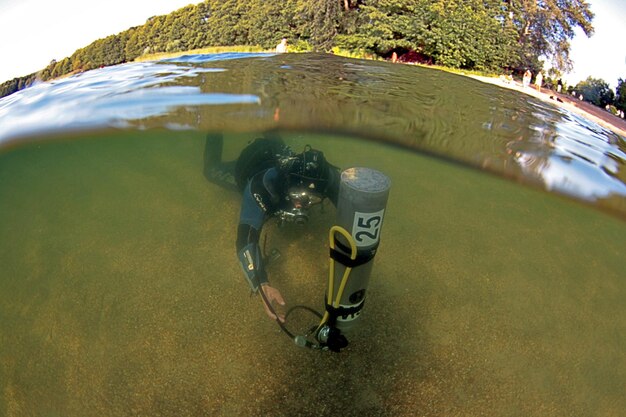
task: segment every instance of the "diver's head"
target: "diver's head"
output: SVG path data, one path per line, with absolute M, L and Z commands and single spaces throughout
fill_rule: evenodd
M 281 168 L 286 177 L 286 181 L 287 197 L 295 208 L 300 209 L 306 209 L 313 205 L 320 203 L 323 199 L 328 186 L 329 174 L 329 166 L 322 152 L 311 148 L 310 145 L 306 145 L 303 152 L 286 158 Z
M 310 145 L 306 145 L 303 152 L 299 154 L 292 154 L 280 160 L 280 168 L 285 180 L 285 200 L 289 202 L 290 208 L 281 211 L 280 216 L 283 221 L 291 222 L 299 224 L 305 224 L 308 220 L 308 209 L 312 206 L 321 203 L 324 198 L 328 186 L 329 174 L 329 165 L 322 152 L 312 149 Z

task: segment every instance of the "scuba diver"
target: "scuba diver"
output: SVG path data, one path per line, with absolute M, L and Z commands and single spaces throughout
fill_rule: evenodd
M 221 134 L 209 134 L 206 140 L 204 158 L 204 175 L 210 181 L 226 188 L 242 192 L 242 202 L 236 240 L 236 252 L 247 282 L 253 293 L 260 293 L 266 315 L 282 324 L 285 320 L 284 315 L 276 313 L 273 304 L 285 305 L 285 301 L 277 288 L 271 286 L 265 269 L 265 261 L 259 243 L 262 227 L 270 218 L 277 218 L 281 225 L 291 223 L 302 225 L 307 222 L 309 209 L 327 198 L 337 207 L 341 171 L 326 160 L 323 153 L 307 145 L 301 153 L 295 153 L 277 136 L 265 135 L 252 141 L 241 153 L 237 160 L 226 162 L 222 161 L 223 138 Z

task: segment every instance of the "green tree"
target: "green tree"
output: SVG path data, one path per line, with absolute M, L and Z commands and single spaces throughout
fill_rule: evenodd
M 533 66 L 539 56 L 547 56 L 558 69 L 567 72 L 571 69 L 571 62 L 569 58 L 570 41 L 574 36 L 574 29 L 579 26 L 588 37 L 594 33 L 592 22 L 594 16 L 586 0 L 503 0 L 503 11 L 505 16 L 516 29 L 518 37 L 518 43 L 523 60 L 522 65 Z
M 143 26 L 130 28 L 126 31 L 127 37 L 127 41 L 124 49 L 125 59 L 127 61 L 131 61 L 142 55 L 143 51 L 146 46 L 146 42 L 143 30 Z
M 625 112 L 626 112 L 626 79 L 619 78 L 618 81 L 614 103 L 615 107 Z
M 241 23 L 245 25 L 247 36 L 247 44 L 259 45 L 265 48 L 271 48 L 275 46 L 281 38 L 294 38 L 294 17 L 297 2 L 294 0 L 250 0 L 248 3 L 249 7 L 246 11 Z
M 589 76 L 587 79 L 578 83 L 574 89 L 582 95 L 584 100 L 601 107 L 604 107 L 608 104 L 612 104 L 614 99 L 614 93 L 610 88 L 607 82 L 601 79 L 596 79 Z
M 96 41 L 76 51 L 69 59 L 47 67 L 39 73 L 43 80 L 73 71 L 82 70 L 129 61 L 147 53 L 189 50 L 208 46 L 257 45 L 272 47 L 283 37 L 290 38 L 292 45 L 311 45 L 317 51 L 327 51 L 336 46 L 387 55 L 393 51 L 402 52 L 415 51 L 435 63 L 458 68 L 489 70 L 532 68 L 535 72 L 540 68 L 539 57 L 548 55 L 556 69 L 565 72 L 571 65 L 569 58 L 569 43 L 577 26 L 590 36 L 593 32 L 592 22 L 593 16 L 586 0 L 247 0 L 206 0 L 199 4 L 186 6 L 165 16 L 154 16 L 141 25 Z M 26 81 L 6 85 L 5 92 L 24 85 Z
M 18 91 L 18 78 L 16 78 L 6 81 L 0 85 L 0 97 L 4 97 L 14 93 Z
M 182 41 L 188 50 L 196 49 L 208 46 L 205 42 L 206 22 L 206 11 L 205 4 L 203 3 L 196 6 L 189 6 L 183 9 L 181 23 L 183 27 L 182 30 Z
M 438 64 L 461 68 L 492 69 L 505 67 L 519 60 L 516 52 L 517 42 L 515 29 L 502 15 L 501 0 L 376 0 L 357 5 L 359 18 L 354 33 L 342 35 L 338 41 L 342 46 L 354 49 L 366 49 L 383 55 L 392 50 L 412 50 L 432 58 Z
M 344 48 L 365 50 L 380 54 L 385 54 L 394 49 L 412 50 L 422 53 L 429 53 L 428 25 L 432 22 L 432 14 L 429 7 L 430 0 L 410 0 L 406 1 L 390 0 L 371 0 L 361 4 L 357 2 L 348 3 L 349 12 L 344 15 L 344 31 L 338 36 L 337 43 Z
M 208 39 L 211 44 L 216 46 L 243 45 L 247 44 L 248 36 L 248 31 L 244 17 L 248 11 L 248 4 L 245 2 L 240 2 L 236 0 L 222 0 L 224 1 L 209 0 L 210 8 L 208 26 L 209 30 L 208 35 Z
M 336 0 L 311 0 L 307 1 L 301 1 L 296 11 L 302 36 L 307 39 L 316 51 L 330 51 L 335 44 L 335 37 L 339 34 L 342 27 L 343 16 L 342 1 Z
M 437 62 L 445 66 L 483 70 L 501 68 L 506 66 L 516 57 L 512 48 L 515 44 L 514 32 L 502 17 L 496 3 L 482 0 L 458 0 L 448 1 L 438 0 L 430 7 L 434 14 L 430 39 L 434 40 L 432 54 Z

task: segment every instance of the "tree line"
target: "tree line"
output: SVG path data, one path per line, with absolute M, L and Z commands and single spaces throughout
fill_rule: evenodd
M 4 96 L 31 84 L 36 80 L 49 80 L 69 73 L 127 62 L 146 54 L 184 51 L 214 46 L 257 45 L 263 48 L 273 48 L 281 38 L 289 38 L 292 50 L 328 51 L 337 48 L 385 57 L 395 52 L 402 60 L 429 63 L 460 69 L 497 72 L 523 72 L 526 68 L 536 72 L 543 66 L 539 57 L 547 57 L 559 73 L 568 72 L 573 67 L 569 58 L 569 41 L 574 37 L 574 28 L 579 27 L 589 36 L 593 33 L 593 15 L 586 0 L 302 0 L 206 0 L 201 3 L 185 7 L 166 15 L 152 17 L 144 24 L 96 41 L 66 58 L 52 62 L 40 72 L 8 81 L 0 86 L 0 96 Z
M 610 87 L 605 80 L 589 77 L 587 79 L 580 82 L 575 86 L 568 88 L 568 92 L 580 97 L 584 100 L 597 106 L 605 108 L 615 114 L 620 110 L 626 113 L 626 80 L 619 78 L 615 92 Z

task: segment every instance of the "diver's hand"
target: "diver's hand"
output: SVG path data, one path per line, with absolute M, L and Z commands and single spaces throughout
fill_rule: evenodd
M 267 315 L 274 320 L 276 320 L 277 316 L 273 313 L 269 306 L 266 304 L 265 299 L 273 306 L 274 302 L 278 303 L 279 305 L 284 306 L 285 302 L 283 298 L 278 289 L 272 287 L 268 284 L 262 284 L 259 291 L 263 291 L 265 295 L 265 298 L 261 297 Z M 285 322 L 284 314 L 278 314 L 278 321 Z

